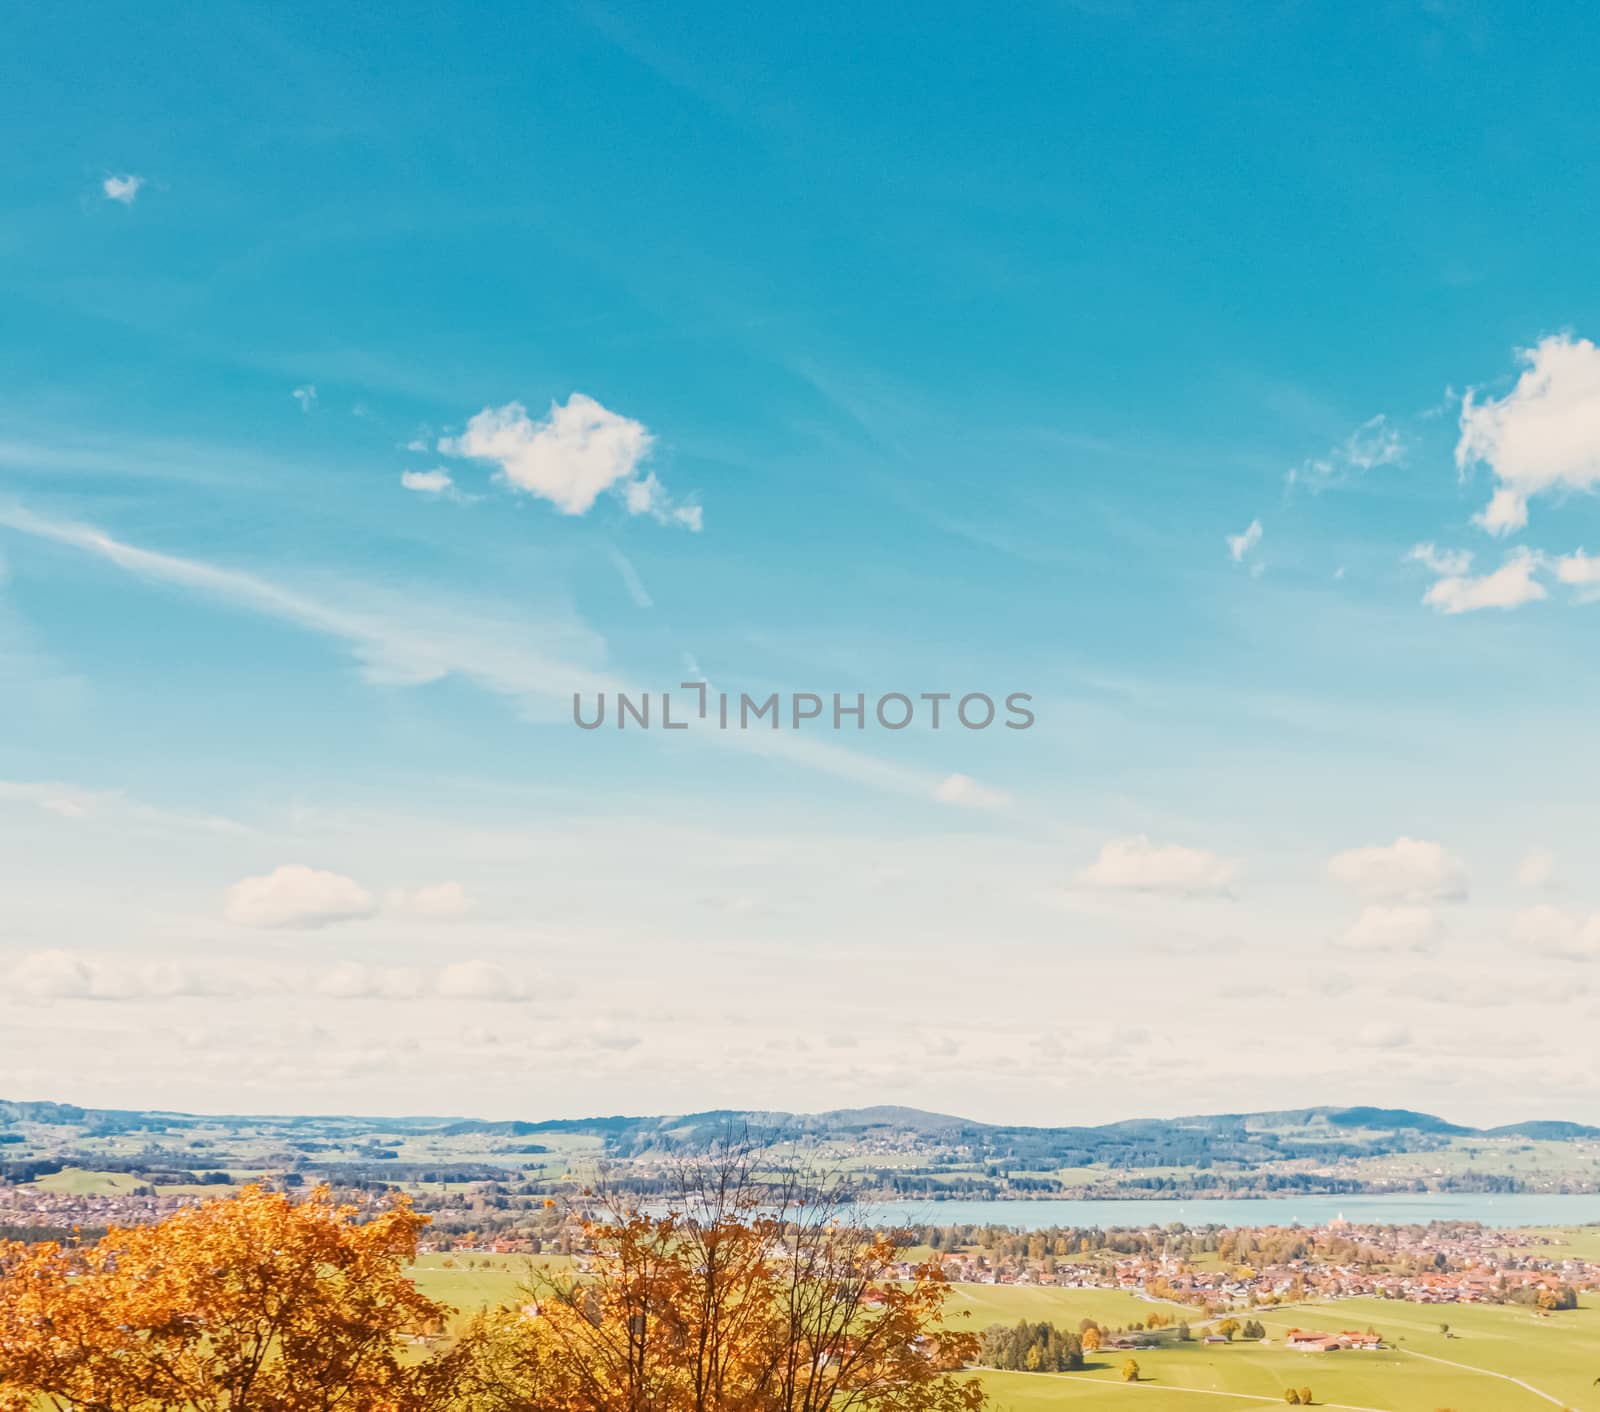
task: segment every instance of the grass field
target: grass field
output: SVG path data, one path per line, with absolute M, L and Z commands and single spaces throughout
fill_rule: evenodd
M 35 1184 L 39 1190 L 74 1196 L 124 1195 L 141 1186 L 150 1185 L 147 1178 L 129 1173 L 100 1171 L 71 1167 L 37 1178 Z M 227 1186 L 191 1183 L 159 1184 L 155 1189 L 161 1194 L 223 1197 L 232 1194 L 236 1188 Z M 232 1174 L 239 1183 L 260 1175 L 259 1172 L 234 1170 Z
M 1064 1329 L 1076 1330 L 1083 1319 L 1092 1319 L 1105 1327 L 1125 1327 L 1145 1322 L 1156 1312 L 1197 1323 L 1204 1317 L 1177 1305 L 1146 1300 L 1120 1290 L 1085 1290 L 1022 1286 L 962 1284 L 953 1286 L 946 1308 L 952 1314 L 970 1311 L 969 1329 L 979 1331 L 993 1324 L 1014 1324 L 1021 1320 L 1051 1322 Z
M 558 1272 L 570 1267 L 570 1258 L 561 1256 L 487 1256 L 430 1254 L 418 1257 L 410 1272 L 418 1288 L 429 1297 L 451 1305 L 465 1314 L 483 1309 L 524 1303 L 526 1297 L 524 1291 L 535 1271 Z
M 1541 1317 L 1521 1306 L 1425 1306 L 1370 1298 L 1256 1312 L 1269 1333 L 1265 1344 L 1208 1345 L 1199 1341 L 1136 1352 L 1142 1379 L 1132 1386 L 1119 1377 L 1126 1353 L 1093 1354 L 1084 1373 L 1073 1375 L 982 1373 L 995 1412 L 1130 1408 L 1132 1412 L 1211 1412 L 1283 1403 L 1284 1388 L 1310 1386 L 1319 1405 L 1388 1412 L 1548 1412 L 1553 1407 L 1600 1412 L 1600 1306 Z M 1111 1328 L 1143 1323 L 1156 1311 L 1187 1318 L 1199 1335 L 1203 1321 L 1197 1313 L 1114 1290 L 1074 1290 L 1024 1286 L 957 1285 L 946 1308 L 972 1331 L 1025 1319 L 1075 1330 L 1085 1317 Z M 531 1267 L 558 1268 L 568 1264 L 562 1257 L 430 1255 L 419 1259 L 412 1272 L 424 1292 L 469 1314 L 484 1307 L 521 1302 Z M 1392 1346 L 1376 1353 L 1299 1354 L 1282 1346 L 1286 1330 L 1295 1326 L 1328 1330 L 1375 1327 Z
M 1319 1404 L 1393 1412 L 1548 1412 L 1552 1406 L 1600 1412 L 1594 1380 L 1600 1373 L 1600 1310 L 1587 1308 L 1542 1319 L 1520 1306 L 1429 1307 L 1377 1300 L 1354 1300 L 1257 1315 L 1268 1328 L 1269 1343 L 1216 1346 L 1195 1343 L 1138 1352 L 1142 1380 L 1136 1387 L 1121 1382 L 1119 1369 L 1128 1354 L 1093 1355 L 1084 1374 L 1063 1376 L 993 1373 L 982 1374 L 997 1412 L 1043 1412 L 1052 1408 L 1114 1408 L 1121 1397 L 1145 1412 L 1172 1412 L 1281 1403 L 1284 1388 L 1310 1386 Z M 1376 1327 L 1395 1347 L 1376 1353 L 1302 1354 L 1282 1347 L 1284 1331 L 1296 1325 L 1324 1329 Z M 1004 1308 L 1010 1316 L 1062 1320 L 1053 1302 L 1071 1291 L 1012 1290 Z M 1440 1333 L 1440 1322 L 1449 1322 L 1453 1338 Z M 1520 1378 L 1546 1398 L 1507 1379 Z
M 36 1178 L 35 1186 L 41 1190 L 72 1196 L 106 1195 L 127 1194 L 145 1182 L 133 1174 L 91 1171 L 77 1168 L 65 1168 L 61 1171 Z

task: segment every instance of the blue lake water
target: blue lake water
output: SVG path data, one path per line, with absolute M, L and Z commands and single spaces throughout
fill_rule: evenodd
M 1140 1227 L 1178 1222 L 1192 1226 L 1215 1224 L 1237 1227 L 1298 1224 L 1319 1227 L 1341 1216 L 1353 1224 L 1409 1224 L 1443 1220 L 1475 1221 L 1492 1227 L 1575 1225 L 1600 1223 L 1600 1195 L 1540 1195 L 1406 1194 L 1393 1195 L 1181 1200 L 971 1200 L 882 1202 L 873 1208 L 882 1218 L 914 1224 L 951 1225 L 986 1224 L 1032 1230 L 1052 1226 L 1099 1227 Z

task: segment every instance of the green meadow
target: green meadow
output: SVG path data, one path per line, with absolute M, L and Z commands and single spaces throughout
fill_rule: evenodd
M 33 1184 L 40 1190 L 71 1196 L 99 1196 L 128 1195 L 140 1187 L 152 1187 L 162 1195 L 188 1195 L 217 1198 L 229 1195 L 235 1188 L 201 1183 L 152 1183 L 147 1176 L 132 1173 L 90 1170 L 83 1168 L 67 1167 L 60 1171 L 38 1177 Z M 230 1173 L 237 1182 L 244 1182 L 265 1175 L 257 1170 L 233 1169 Z
M 1204 1316 L 1184 1306 L 1148 1300 L 1123 1291 L 1092 1289 L 1086 1290 L 1028 1286 L 962 1284 L 953 1286 L 946 1307 L 951 1316 L 969 1312 L 968 1328 L 979 1331 L 993 1324 L 1014 1324 L 1019 1321 L 1050 1322 L 1064 1329 L 1076 1331 L 1081 1321 L 1091 1319 L 1105 1327 L 1128 1327 L 1135 1323 L 1145 1324 L 1153 1313 L 1198 1324 Z
M 1310 1386 L 1318 1404 L 1390 1412 L 1546 1412 L 1553 1406 L 1589 1412 L 1600 1408 L 1595 1380 L 1600 1374 L 1600 1310 L 1593 1307 L 1542 1317 L 1521 1306 L 1424 1306 L 1369 1298 L 1257 1313 L 1270 1335 L 1267 1344 L 1208 1345 L 1198 1341 L 1136 1352 L 1091 1354 L 1086 1372 L 1076 1375 L 983 1373 L 997 1412 L 1117 1406 L 1116 1398 L 1133 1398 L 1129 1406 L 1155 1412 L 1188 1412 L 1191 1408 L 1282 1404 L 1285 1388 Z M 1393 1346 L 1380 1352 L 1298 1353 L 1281 1346 L 1285 1331 L 1294 1326 L 1327 1330 L 1376 1327 Z M 1062 1320 L 1062 1291 L 1011 1289 L 1002 1305 L 1010 1317 Z M 1139 1362 L 1139 1384 L 1123 1383 L 1119 1371 L 1129 1355 Z M 1089 1316 L 1112 1323 L 1111 1311 Z
M 1376 1412 L 1548 1412 L 1554 1407 L 1600 1412 L 1600 1306 L 1542 1316 L 1523 1306 L 1427 1306 L 1368 1298 L 1255 1312 L 1268 1331 L 1267 1343 L 1204 1344 L 1202 1315 L 1181 1306 L 1153 1302 L 1122 1291 L 995 1285 L 957 1285 L 947 1307 L 958 1326 L 978 1331 L 992 1324 L 1043 1320 L 1074 1331 L 1085 1318 L 1109 1328 L 1143 1323 L 1156 1311 L 1190 1322 L 1196 1340 L 1135 1352 L 1093 1353 L 1083 1374 L 981 1373 L 996 1412 L 1131 1408 L 1149 1412 L 1194 1412 L 1282 1404 L 1285 1388 L 1311 1387 L 1318 1405 Z M 465 1312 L 521 1302 L 532 1271 L 569 1268 L 564 1257 L 457 1255 L 420 1256 L 411 1273 L 424 1292 Z M 1374 1328 L 1393 1346 L 1378 1352 L 1298 1353 L 1282 1346 L 1288 1328 Z M 1122 1381 L 1121 1366 L 1132 1355 L 1142 1375 L 1137 1385 Z
M 526 1303 L 528 1286 L 537 1272 L 561 1272 L 571 1267 L 570 1258 L 556 1255 L 540 1256 L 445 1254 L 420 1255 L 409 1271 L 418 1288 L 431 1298 L 452 1306 L 463 1313 L 473 1313 L 482 1309 Z

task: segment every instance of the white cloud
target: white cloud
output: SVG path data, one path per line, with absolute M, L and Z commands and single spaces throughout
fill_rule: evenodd
M 640 478 L 636 473 L 650 455 L 654 439 L 642 423 L 612 412 L 590 397 L 574 392 L 565 404 L 553 403 L 545 419 L 534 421 L 520 402 L 485 408 L 470 419 L 462 436 L 441 438 L 437 448 L 445 454 L 494 462 L 507 484 L 552 503 L 564 515 L 585 515 L 603 491 L 620 490 L 627 511 L 698 531 L 703 525 L 699 506 L 674 506 L 652 471 Z
M 1560 959 L 1589 961 L 1600 960 L 1600 912 L 1581 920 L 1551 905 L 1541 905 L 1520 912 L 1513 920 L 1511 927 L 1512 940 L 1518 947 L 1539 954 Z
M 1439 933 L 1438 921 L 1431 908 L 1424 906 L 1388 906 L 1378 905 L 1365 908 L 1358 919 L 1341 937 L 1342 944 L 1352 949 L 1386 953 L 1426 951 L 1431 948 Z
M 298 864 L 277 867 L 271 874 L 241 880 L 228 890 L 225 911 L 228 920 L 240 925 L 267 928 L 311 928 L 372 916 L 377 909 L 373 897 L 363 888 L 348 877 Z
M 952 773 L 939 782 L 934 792 L 934 797 L 938 802 L 979 809 L 994 809 L 1002 807 L 1008 800 L 1004 793 L 985 786 L 966 774 Z
M 1109 841 L 1102 848 L 1097 860 L 1077 873 L 1079 885 L 1101 890 L 1147 892 L 1188 896 L 1229 895 L 1237 874 L 1237 864 L 1208 851 L 1173 845 L 1157 845 L 1143 835 Z
M 317 401 L 318 393 L 315 385 L 307 384 L 293 389 L 291 395 L 299 404 L 302 412 L 309 412 Z
M 1439 843 L 1401 837 L 1391 845 L 1365 847 L 1342 852 L 1331 859 L 1327 868 L 1332 877 L 1362 895 L 1381 902 L 1422 902 L 1465 898 L 1468 888 L 1465 865 Z
M 1400 1024 L 1373 1023 L 1362 1027 L 1358 1032 L 1356 1038 L 1359 1045 L 1366 1048 L 1395 1049 L 1409 1047 L 1413 1042 L 1410 1031 Z
M 515 1001 L 526 997 L 526 988 L 522 982 L 498 965 L 480 960 L 472 960 L 447 965 L 439 972 L 434 989 L 440 998 L 496 1001 Z
M 529 989 L 524 981 L 496 964 L 478 959 L 447 964 L 434 971 L 403 967 L 372 966 L 350 961 L 342 962 L 310 977 L 309 988 L 314 995 L 341 1000 L 425 1001 L 437 999 L 491 1002 L 517 1001 L 526 998 Z
M 176 998 L 212 998 L 243 993 L 241 983 L 176 962 L 162 961 L 128 964 L 59 949 L 30 952 L 9 970 L 9 988 L 13 993 L 33 1000 L 82 999 L 105 1001 L 158 1000 Z
M 1540 556 L 1524 549 L 1513 552 L 1498 569 L 1475 578 L 1456 573 L 1439 578 L 1424 594 L 1422 602 L 1447 616 L 1486 609 L 1507 610 L 1547 598 L 1547 591 L 1534 575 L 1544 566 Z
M 404 488 L 411 491 L 431 495 L 439 495 L 452 489 L 454 483 L 450 473 L 441 467 L 427 472 L 406 471 L 401 474 L 401 483 Z
M 1432 572 L 1441 577 L 1460 577 L 1469 573 L 1474 557 L 1470 550 L 1441 550 L 1430 542 L 1418 544 L 1412 548 L 1407 557 L 1409 561 L 1421 563 Z
M 1247 528 L 1239 534 L 1226 536 L 1226 541 L 1231 559 L 1235 563 L 1241 563 L 1261 542 L 1264 532 L 1259 519 L 1253 519 Z
M 1558 581 L 1576 590 L 1574 597 L 1578 602 L 1592 602 L 1600 598 L 1600 559 L 1590 557 L 1580 548 L 1572 554 L 1555 558 L 1551 564 Z
M 10 984 L 19 994 L 36 999 L 88 997 L 94 993 L 93 972 L 85 959 L 57 949 L 29 953 L 11 971 Z
M 391 989 L 392 983 L 401 973 L 390 969 L 371 967 L 346 960 L 311 978 L 310 988 L 314 994 L 337 999 L 363 999 L 380 997 L 403 998 Z
M 390 892 L 385 899 L 385 909 L 429 919 L 454 919 L 465 915 L 472 910 L 472 902 L 462 885 L 454 880 L 409 890 L 399 889 Z
M 1290 485 L 1303 484 L 1314 492 L 1348 483 L 1368 471 L 1385 466 L 1403 464 L 1407 450 L 1400 432 L 1389 423 L 1385 415 L 1378 414 L 1364 423 L 1325 456 L 1309 460 L 1289 472 L 1287 478 Z
M 1532 349 L 1519 350 L 1519 358 L 1526 366 L 1512 391 L 1502 398 L 1476 402 L 1470 390 L 1463 399 L 1455 460 L 1463 475 L 1479 463 L 1489 466 L 1498 484 L 1488 507 L 1476 519 L 1491 534 L 1504 535 L 1526 526 L 1530 498 L 1551 492 L 1592 490 L 1600 481 L 1600 351 L 1593 342 L 1563 334 L 1545 337 Z
M 520 1000 L 528 995 L 527 983 L 496 964 L 476 959 L 448 964 L 436 969 L 376 966 L 346 960 L 313 972 L 248 964 L 223 973 L 168 959 L 132 963 L 93 954 L 50 949 L 27 953 L 9 967 L 0 968 L 0 993 L 35 1001 L 70 1000 L 155 1003 L 175 999 L 261 998 L 277 1001 L 293 999 L 371 1000 L 390 1002 L 423 1002 L 436 999 L 489 1002 Z
M 1535 890 L 1547 889 L 1558 884 L 1555 859 L 1548 851 L 1541 849 L 1532 849 L 1523 858 L 1516 869 L 1515 879 L 1519 886 Z
M 108 175 L 102 183 L 102 191 L 107 199 L 129 206 L 135 202 L 141 189 L 145 184 L 146 178 L 134 174 Z
M 641 1044 L 642 1038 L 635 1032 L 610 1021 L 598 1021 L 581 1037 L 595 1048 L 616 1052 L 631 1050 Z

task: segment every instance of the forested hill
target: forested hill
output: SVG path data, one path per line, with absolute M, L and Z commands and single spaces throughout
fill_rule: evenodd
M 673 1117 L 609 1118 L 552 1125 L 530 1124 L 531 1132 L 546 1127 L 598 1135 L 620 1156 L 701 1144 L 740 1126 L 789 1138 L 836 1142 L 887 1154 L 896 1151 L 955 1161 L 1002 1165 L 1008 1172 L 1099 1166 L 1123 1170 L 1164 1167 L 1206 1167 L 1217 1164 L 1246 1168 L 1295 1161 L 1326 1162 L 1432 1150 L 1477 1139 L 1524 1139 L 1543 1142 L 1592 1142 L 1600 1137 L 1600 1128 L 1569 1122 L 1534 1121 L 1481 1130 L 1434 1116 L 1402 1109 L 1326 1106 L 1264 1113 L 1200 1115 L 1166 1119 L 1131 1119 L 1100 1125 L 1053 1127 L 994 1124 L 908 1108 L 878 1107 L 809 1114 L 711 1112 Z
M 889 1159 L 895 1157 L 981 1172 L 997 1164 L 1012 1173 L 1098 1166 L 1122 1171 L 1170 1167 L 1247 1169 L 1289 1162 L 1334 1162 L 1493 1140 L 1588 1144 L 1600 1138 L 1600 1128 L 1574 1122 L 1539 1120 L 1481 1130 L 1405 1109 L 1327 1106 L 1259 1113 L 1139 1119 L 1087 1126 L 1032 1126 L 996 1124 L 905 1107 L 883 1106 L 803 1114 L 722 1109 L 684 1115 L 498 1120 L 445 1117 L 292 1116 L 206 1116 L 151 1110 L 94 1109 L 61 1103 L 0 1101 L 0 1160 L 11 1155 L 4 1144 L 64 1148 L 77 1139 L 145 1136 L 152 1143 L 189 1132 L 271 1134 L 303 1150 L 311 1136 L 338 1144 L 393 1144 L 421 1138 L 480 1151 L 486 1142 L 586 1139 L 598 1151 L 624 1159 L 696 1148 L 733 1133 L 746 1133 Z

